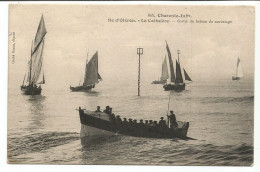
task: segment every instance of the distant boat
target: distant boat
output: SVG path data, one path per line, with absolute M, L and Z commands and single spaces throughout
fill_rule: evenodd
M 234 76 L 232 76 L 232 80 L 240 80 L 243 76 L 242 68 L 241 67 L 241 63 L 239 58 L 238 56 L 237 62 L 236 71 L 236 75 Z
M 47 32 L 45 26 L 43 15 L 42 15 L 37 31 L 34 41 L 32 41 L 31 54 L 30 61 L 29 59 L 28 66 L 28 73 L 27 71 L 24 77 L 23 82 L 23 83 L 20 87 L 24 94 L 29 95 L 40 95 L 42 90 L 41 85 L 39 86 L 36 85 L 39 84 L 45 84 L 45 80 L 43 71 L 42 70 L 43 57 L 44 41 L 45 36 Z M 41 81 L 38 83 L 37 83 L 39 78 L 40 78 L 40 75 L 42 75 L 42 81 Z M 26 84 L 24 83 L 25 81 L 26 75 L 27 77 Z
M 163 62 L 162 65 L 162 71 L 160 80 L 156 80 L 151 83 L 153 84 L 164 84 L 168 81 L 167 80 L 169 77 L 167 64 L 166 57 L 165 57 Z
M 71 91 L 89 91 L 93 88 L 94 88 L 97 83 L 99 83 L 100 79 L 101 81 L 102 79 L 99 73 L 98 72 L 98 52 L 96 52 L 88 63 L 88 61 L 86 61 L 85 73 L 83 85 L 76 86 L 74 87 L 70 86 Z
M 168 45 L 166 41 L 166 48 L 168 55 L 169 62 L 170 66 L 170 82 L 172 83 L 166 84 L 162 87 L 166 90 L 185 90 L 185 86 L 186 86 L 185 82 L 183 80 L 182 73 L 180 65 L 179 56 L 179 49 L 178 52 L 178 62 L 176 59 L 176 75 L 175 75 L 173 63 L 170 50 Z M 185 80 L 188 81 L 192 81 L 185 69 L 183 68 Z

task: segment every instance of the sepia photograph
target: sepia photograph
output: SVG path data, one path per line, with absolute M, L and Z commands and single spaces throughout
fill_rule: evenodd
M 235 6 L 213 5 L 162 5 L 151 4 L 135 5 L 67 4 L 10 4 L 8 22 L 8 103 L 7 126 L 7 158 L 9 164 L 109 165 L 153 165 L 178 166 L 254 166 L 254 89 L 255 53 L 255 7 L 248 5 Z

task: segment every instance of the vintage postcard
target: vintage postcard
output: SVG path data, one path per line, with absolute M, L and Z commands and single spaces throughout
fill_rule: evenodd
M 84 4 L 72 5 L 43 4 L 33 5 L 14 4 L 9 6 L 9 55 L 8 78 L 8 164 L 78 164 L 133 165 L 206 166 L 252 166 L 254 162 L 254 84 L 255 28 L 255 6 L 250 6 L 150 5 L 88 5 Z

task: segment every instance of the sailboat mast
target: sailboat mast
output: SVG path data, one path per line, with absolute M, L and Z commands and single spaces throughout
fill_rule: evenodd
M 180 50 L 177 50 L 178 57 L 178 61 L 180 65 L 179 57 L 180 51 Z

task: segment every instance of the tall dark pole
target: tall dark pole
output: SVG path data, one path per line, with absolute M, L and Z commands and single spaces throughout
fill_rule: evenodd
M 137 48 L 137 53 L 139 56 L 139 60 L 138 73 L 138 96 L 140 96 L 140 55 L 144 54 L 143 53 L 143 48 Z

